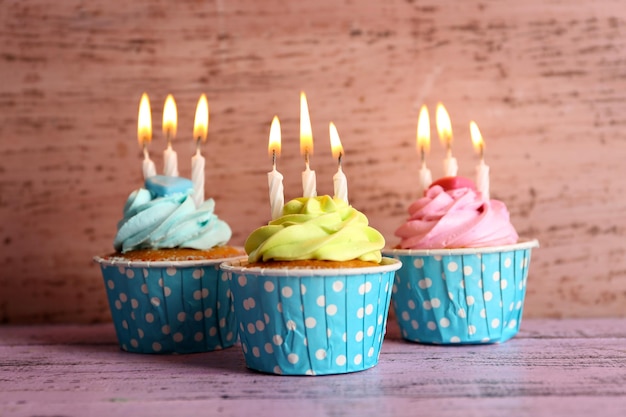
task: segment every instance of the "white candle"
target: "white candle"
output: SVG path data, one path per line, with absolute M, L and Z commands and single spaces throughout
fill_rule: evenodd
M 280 125 L 278 117 L 274 116 L 271 124 L 268 148 L 268 151 L 272 157 L 272 161 L 273 167 L 272 171 L 268 173 L 268 181 L 270 202 L 271 214 L 271 219 L 276 219 L 282 215 L 284 203 L 283 175 L 276 170 L 276 162 L 281 150 L 281 136 Z
M 430 125 L 428 109 L 425 105 L 422 105 L 418 118 L 417 133 L 417 148 L 421 161 L 421 167 L 419 173 L 419 180 L 420 192 L 423 194 L 430 186 L 432 182 L 432 177 L 431 172 L 426 165 L 426 154 L 430 148 Z
M 149 153 L 148 155 L 147 147 L 144 147 L 144 154 L 143 167 L 142 165 L 144 179 L 155 176 L 156 174 L 156 170 L 154 162 L 149 158 Z
M 302 173 L 303 197 L 317 197 L 316 186 L 316 176 L 315 171 L 311 170 L 308 161 L 306 163 L 306 169 Z
M 420 189 L 422 193 L 429 188 L 432 183 L 432 177 L 431 172 L 426 166 L 425 161 L 422 161 L 422 165 L 419 172 L 419 177 Z
M 313 143 L 311 123 L 309 113 L 308 106 L 304 92 L 301 92 L 300 99 L 300 147 L 301 155 L 304 155 L 306 168 L 302 173 L 303 197 L 317 197 L 316 186 L 316 180 L 315 171 L 310 170 L 309 162 L 309 158 L 313 151 Z
M 342 200 L 348 203 L 348 196 L 347 179 L 344 173 L 343 173 L 341 165 L 339 165 L 337 173 L 333 176 L 334 192 L 334 197 Z
M 192 167 L 193 197 L 197 208 L 204 202 L 205 163 L 205 158 L 201 155 L 200 148 L 201 142 L 206 141 L 208 133 L 209 119 L 209 113 L 208 102 L 206 97 L 203 93 L 198 102 L 195 115 L 193 135 L 196 142 L 196 153 L 192 158 Z
M 342 200 L 348 203 L 348 198 L 347 179 L 342 170 L 342 165 L 343 149 L 337 129 L 333 122 L 329 122 L 329 132 L 332 155 L 338 160 L 338 171 L 333 177 L 334 193 L 334 197 Z
M 271 215 L 272 219 L 277 219 L 282 215 L 284 203 L 283 175 L 276 170 L 275 164 L 271 172 L 268 172 L 268 182 L 270 199 Z
M 164 151 L 164 174 L 167 176 L 178 176 L 179 174 L 178 170 L 177 157 L 177 153 L 172 148 L 170 143 Z
M 446 147 L 446 157 L 444 160 L 444 176 L 448 177 L 457 175 L 458 169 L 457 161 L 452 155 L 452 144 L 453 138 L 450 118 L 445 108 L 442 103 L 438 103 L 436 110 L 436 118 L 438 134 L 441 142 Z
M 204 192 L 205 170 L 205 158 L 201 155 L 199 145 L 196 152 L 196 153 L 192 158 L 192 170 L 191 177 L 193 184 L 193 199 L 197 208 L 204 202 Z
M 451 153 L 451 149 L 448 149 L 446 157 L 444 160 L 444 176 L 448 177 L 455 176 L 456 176 L 458 171 L 458 167 L 456 158 L 452 157 Z
M 484 161 L 484 151 L 485 143 L 482 137 L 482 135 L 477 125 L 474 121 L 470 121 L 470 132 L 473 145 L 480 158 L 479 164 L 476 168 L 476 183 L 477 189 L 481 194 L 483 201 L 489 201 L 490 197 L 490 190 L 489 167 Z

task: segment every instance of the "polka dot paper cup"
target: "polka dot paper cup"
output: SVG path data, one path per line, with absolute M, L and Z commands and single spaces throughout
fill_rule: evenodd
M 431 344 L 475 344 L 504 342 L 517 334 L 521 321 L 532 248 L 538 247 L 538 240 L 530 240 L 512 245 L 483 248 L 419 250 L 406 250 L 396 249 L 382 251 L 385 255 L 400 260 L 403 266 L 396 272 L 393 288 L 392 302 L 403 338 L 410 341 Z
M 139 353 L 191 353 L 213 351 L 232 346 L 238 340 L 229 282 L 219 269 L 219 264 L 229 259 L 217 259 L 194 261 L 127 261 L 95 257 L 95 261 L 100 264 L 115 329 L 120 346 L 125 351 Z
M 364 370 L 376 366 L 386 328 L 394 271 L 400 268 L 400 261 L 384 258 L 380 266 L 360 268 L 332 269 L 273 269 L 247 267 L 246 259 L 222 264 L 222 269 L 229 274 L 242 347 L 247 367 L 266 373 L 289 375 L 310 375 L 341 374 Z

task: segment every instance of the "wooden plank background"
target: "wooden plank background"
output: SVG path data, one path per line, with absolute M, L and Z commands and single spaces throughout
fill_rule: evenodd
M 307 91 L 316 148 L 310 164 L 317 171 L 318 193 L 331 193 L 336 163 L 331 157 L 327 129 L 328 121 L 336 122 L 345 150 L 344 169 L 348 177 L 351 203 L 369 216 L 371 222 L 394 245 L 393 231 L 405 219 L 405 208 L 417 195 L 418 156 L 414 148 L 418 106 L 444 102 L 450 114 L 455 134 L 454 152 L 462 175 L 472 176 L 477 160 L 470 143 L 468 121 L 477 120 L 485 138 L 487 163 L 491 166 L 492 196 L 507 202 L 519 234 L 540 239 L 541 247 L 533 253 L 526 307 L 527 317 L 626 316 L 625 190 L 626 11 L 619 0 L 582 1 L 408 0 L 320 0 L 305 2 L 266 0 L 161 1 L 155 0 L 32 1 L 0 0 L 0 322 L 95 322 L 109 319 L 102 281 L 91 256 L 110 251 L 116 223 L 128 193 L 142 183 L 141 154 L 136 138 L 137 107 L 141 93 L 147 91 L 152 100 L 155 135 L 149 150 L 160 171 L 165 140 L 160 132 L 162 104 L 168 92 L 177 98 L 180 131 L 174 143 L 182 175 L 190 175 L 191 134 L 195 105 L 200 93 L 207 93 L 211 110 L 209 138 L 203 150 L 207 160 L 206 195 L 216 198 L 218 214 L 232 224 L 234 244 L 241 244 L 252 229 L 268 221 L 269 211 L 265 173 L 272 167 L 266 151 L 270 120 L 277 113 L 283 126 L 283 152 L 278 168 L 285 176 L 286 199 L 301 196 L 300 173 L 305 166 L 298 152 L 299 91 Z M 443 148 L 434 141 L 428 161 L 435 177 L 442 174 Z

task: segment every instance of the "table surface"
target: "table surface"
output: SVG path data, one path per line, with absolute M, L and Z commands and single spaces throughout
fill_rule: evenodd
M 421 345 L 402 341 L 396 323 L 390 322 L 378 365 L 366 371 L 336 376 L 301 377 L 265 375 L 246 369 L 240 346 L 217 352 L 186 355 L 145 355 L 122 352 L 117 345 L 112 325 L 0 326 L 0 416 L 182 416 L 189 415 L 244 416 L 409 416 L 426 415 L 449 416 L 588 416 L 598 412 L 604 416 L 626 416 L 626 319 L 526 320 L 516 338 L 500 345 L 447 347 Z

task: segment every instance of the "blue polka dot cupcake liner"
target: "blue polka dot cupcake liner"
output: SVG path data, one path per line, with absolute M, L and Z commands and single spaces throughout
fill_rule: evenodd
M 165 261 L 128 261 L 95 257 L 95 261 L 100 264 L 115 330 L 121 349 L 128 352 L 161 354 L 172 353 L 193 353 L 219 350 L 232 346 L 237 340 L 237 329 L 229 281 L 218 265 L 227 259 L 173 262 Z
M 247 260 L 227 262 L 220 267 L 229 274 L 242 349 L 247 367 L 265 373 L 288 375 L 312 375 L 341 374 L 365 370 L 377 364 L 385 332 L 393 282 L 394 271 L 401 267 L 399 261 L 383 257 L 382 265 L 374 267 L 338 269 L 291 269 L 247 267 Z
M 538 240 L 530 240 L 511 245 L 483 248 L 416 250 L 395 249 L 382 251 L 385 255 L 401 261 L 403 266 L 396 272 L 392 293 L 392 302 L 403 339 L 419 343 L 448 345 L 459 344 L 487 344 L 504 342 L 517 334 L 521 323 L 527 280 L 532 248 L 538 247 Z

